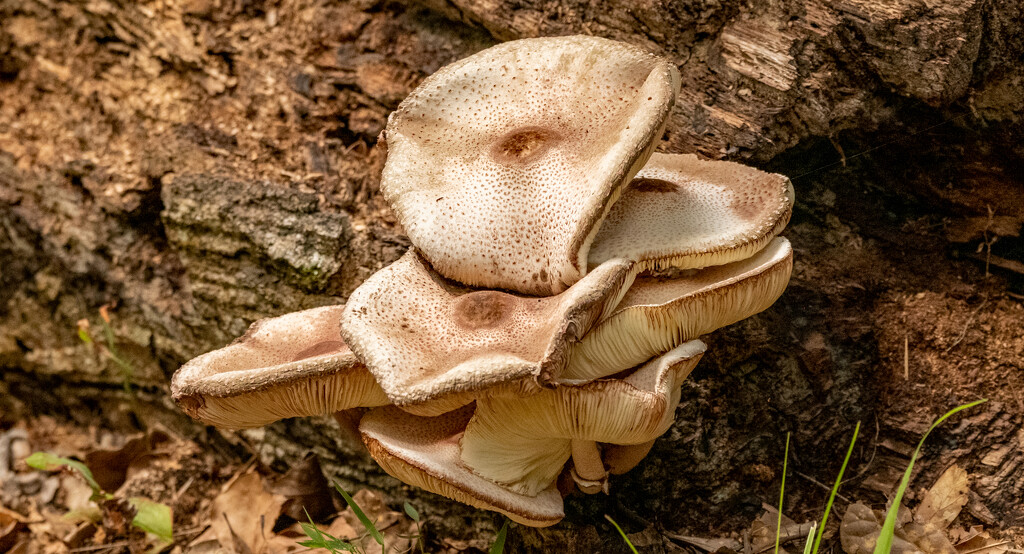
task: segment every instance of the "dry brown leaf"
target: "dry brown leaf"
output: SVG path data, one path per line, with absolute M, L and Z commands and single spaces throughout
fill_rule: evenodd
M 270 553 L 270 541 L 274 535 L 272 531 L 286 499 L 282 496 L 268 492 L 265 486 L 264 479 L 253 466 L 238 474 L 225 484 L 220 493 L 211 503 L 210 528 L 192 543 L 197 546 L 214 538 L 225 548 L 255 554 Z
M 134 465 L 144 462 L 156 447 L 171 440 L 171 436 L 162 431 L 156 430 L 144 435 L 137 436 L 127 441 L 121 448 L 114 450 L 92 450 L 86 453 L 84 462 L 91 470 L 96 481 L 105 491 L 116 491 L 125 481 L 129 468 Z
M 921 502 L 914 512 L 914 521 L 921 524 L 930 524 L 939 529 L 945 529 L 954 521 L 968 501 L 968 476 L 967 471 L 954 464 L 946 470 L 929 490 L 925 493 Z
M 323 473 L 316 454 L 309 454 L 305 459 L 291 467 L 287 473 L 274 481 L 270 488 L 270 492 L 284 496 L 287 499 L 282 509 L 282 513 L 297 521 L 307 521 L 307 514 L 315 521 L 320 521 L 326 519 L 336 511 L 330 492 L 331 488 Z
M 954 539 L 956 551 L 961 554 L 1003 554 L 1009 551 L 1011 544 L 1007 541 L 994 539 L 988 532 L 983 530 L 981 526 L 975 526 L 968 530 L 961 530 Z
M 840 538 L 842 549 L 847 554 L 873 554 L 874 549 L 882 527 L 880 514 L 861 502 L 851 504 L 847 510 L 840 525 Z M 902 529 L 898 528 L 893 538 L 891 554 L 923 554 L 921 550 L 914 544 L 906 539 L 902 533 Z
M 904 538 L 914 544 L 923 552 L 927 554 L 956 554 L 956 550 L 948 539 L 944 528 L 938 527 L 930 523 L 924 523 L 910 522 L 902 527 L 901 531 Z
M 12 549 L 19 541 L 19 534 L 26 529 L 25 520 L 21 515 L 0 506 L 0 552 L 6 552 Z

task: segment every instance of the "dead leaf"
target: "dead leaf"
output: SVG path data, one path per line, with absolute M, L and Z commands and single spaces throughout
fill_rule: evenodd
M 968 476 L 967 471 L 954 464 L 944 472 L 930 489 L 925 493 L 921 502 L 914 512 L 914 521 L 921 524 L 929 523 L 939 529 L 946 529 L 954 521 L 968 501 Z
M 981 526 L 975 526 L 968 530 L 962 530 L 958 533 L 954 533 L 953 541 L 955 544 L 956 551 L 962 554 L 1003 554 L 1009 551 L 1011 544 L 1007 541 L 994 539 L 988 532 L 983 530 Z
M 947 537 L 944 527 L 940 528 L 930 523 L 925 523 L 909 522 L 901 529 L 903 537 L 917 546 L 923 552 L 927 554 L 956 554 L 956 550 Z
M 22 531 L 27 529 L 24 518 L 18 513 L 8 510 L 0 506 L 0 552 L 6 552 L 12 549 L 19 540 L 19 535 Z
M 215 538 L 225 548 L 255 554 L 269 553 L 268 542 L 273 536 L 272 530 L 286 499 L 281 495 L 271 493 L 267 491 L 263 477 L 257 472 L 255 467 L 251 467 L 238 474 L 224 485 L 220 493 L 211 503 L 210 528 L 191 543 L 195 546 Z
M 297 521 L 308 521 L 306 513 L 315 521 L 324 520 L 336 512 L 331 493 L 331 487 L 324 475 L 316 455 L 311 453 L 302 461 L 290 468 L 288 472 L 274 481 L 270 488 L 270 492 L 284 496 L 287 500 L 282 508 L 282 513 Z
M 873 554 L 874 549 L 881 531 L 883 517 L 862 502 L 858 502 L 851 505 L 847 510 L 840 525 L 840 538 L 842 549 L 847 554 Z M 923 554 L 914 544 L 905 539 L 898 528 L 893 539 L 891 553 L 896 554 Z
M 90 468 L 97 483 L 106 491 L 116 491 L 125 481 L 127 473 L 130 467 L 137 464 L 154 451 L 157 446 L 172 439 L 167 433 L 158 430 L 128 440 L 121 448 L 114 450 L 92 450 L 85 454 L 85 464 Z

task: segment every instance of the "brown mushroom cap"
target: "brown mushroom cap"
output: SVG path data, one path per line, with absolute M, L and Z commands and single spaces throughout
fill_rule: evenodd
M 579 339 L 599 318 L 617 303 L 633 278 L 630 262 L 612 260 L 596 269 L 560 295 L 538 298 L 491 290 L 475 290 L 445 280 L 435 273 L 413 249 L 396 262 L 375 274 L 352 294 L 342 317 L 342 332 L 348 344 L 365 364 L 394 404 L 422 415 L 437 415 L 469 402 L 484 390 L 503 385 L 522 393 L 558 376 L 565 364 L 568 343 Z
M 645 163 L 661 134 L 679 88 L 679 73 L 671 63 L 630 45 L 596 37 L 572 36 L 525 39 L 503 43 L 447 66 L 425 80 L 390 116 L 384 134 L 389 152 L 380 188 L 416 247 L 441 275 L 471 286 L 506 289 L 535 295 L 550 295 L 566 289 L 587 273 L 587 251 L 601 219 L 629 180 Z
M 670 427 L 679 398 L 680 384 L 697 364 L 705 349 L 704 342 L 694 340 L 683 344 L 638 368 L 623 379 L 602 379 L 582 384 L 562 384 L 527 397 L 494 397 L 480 400 L 461 440 L 462 459 L 474 472 L 519 493 L 532 495 L 552 484 L 576 447 L 574 440 L 619 444 L 642 444 L 660 436 Z
M 788 178 L 732 162 L 701 160 L 694 155 L 664 154 L 656 153 L 630 183 L 620 199 L 613 205 L 598 232 L 589 253 L 589 263 L 593 267 L 615 257 L 636 260 L 641 271 L 671 268 L 686 269 L 719 265 L 747 258 L 767 245 L 788 224 L 793 204 L 793 190 Z
M 210 425 L 226 428 L 248 428 L 260 426 L 283 418 L 326 414 L 350 408 L 380 406 L 388 403 L 387 398 L 369 373 L 346 345 L 340 334 L 339 323 L 344 306 L 326 306 L 253 322 L 245 334 L 226 347 L 199 356 L 178 369 L 171 381 L 172 396 L 187 414 Z
M 479 508 L 500 512 L 517 522 L 529 526 L 540 527 L 552 525 L 564 517 L 562 498 L 553 483 L 533 495 L 518 494 L 473 473 L 459 459 L 459 439 L 473 411 L 473 406 L 466 406 L 459 410 L 435 417 L 416 416 L 392 407 L 378 408 L 370 411 L 361 419 L 360 432 L 371 455 L 389 474 L 406 483 Z
M 611 375 L 649 359 L 678 345 L 767 309 L 785 291 L 792 269 L 792 248 L 785 238 L 778 237 L 762 250 L 748 259 L 694 271 L 690 276 L 671 279 L 656 277 L 638 277 L 611 314 L 600 322 L 579 342 L 572 346 L 568 366 L 562 374 L 563 379 L 589 380 Z

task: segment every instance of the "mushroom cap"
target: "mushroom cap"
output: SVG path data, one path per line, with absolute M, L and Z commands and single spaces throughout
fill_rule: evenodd
M 475 290 L 446 280 L 437 275 L 413 249 L 396 262 L 373 275 L 351 295 L 342 317 L 342 333 L 350 347 L 365 364 L 393 403 L 421 415 L 436 415 L 470 402 L 480 394 L 497 394 L 501 389 L 523 395 L 558 376 L 565 364 L 568 344 L 577 340 L 620 300 L 633 278 L 631 262 L 611 260 L 559 295 L 546 297 L 530 297 L 493 290 Z
M 572 346 L 568 365 L 561 378 L 587 380 L 611 375 L 673 348 L 677 345 L 765 310 L 780 296 L 788 284 L 792 269 L 792 249 L 788 240 L 778 236 L 765 248 L 751 257 L 740 261 L 693 271 L 689 276 L 676 278 L 638 277 L 610 315 L 594 326 L 582 340 Z
M 387 473 L 406 483 L 479 508 L 500 512 L 517 522 L 528 526 L 539 527 L 553 525 L 564 517 L 562 498 L 553 483 L 533 495 L 521 495 L 471 472 L 459 459 L 459 438 L 473 412 L 473 405 L 467 407 L 435 417 L 416 416 L 392 407 L 373 409 L 364 416 L 360 424 L 360 432 L 371 455 Z
M 702 160 L 691 154 L 666 154 L 656 153 L 630 183 L 620 199 L 613 205 L 598 232 L 589 253 L 589 264 L 593 267 L 613 258 L 627 258 L 638 262 L 640 271 L 674 268 L 685 269 L 719 265 L 747 258 L 767 245 L 788 223 L 793 207 L 793 188 L 788 178 L 732 162 Z
M 461 458 L 474 472 L 519 493 L 533 495 L 554 482 L 570 455 L 571 441 L 580 440 L 617 444 L 638 444 L 650 441 L 663 434 L 671 425 L 680 394 L 680 385 L 696 365 L 706 348 L 703 342 L 693 339 L 636 369 L 623 379 L 601 379 L 581 384 L 562 384 L 527 397 L 493 397 L 480 400 L 461 440 Z
M 365 367 L 360 363 L 341 337 L 339 326 L 343 305 L 316 308 L 254 322 L 244 335 L 225 347 L 194 358 L 176 371 L 171 382 L 172 397 L 188 415 L 205 423 L 224 428 L 248 428 L 261 426 L 283 418 L 326 414 L 355 407 L 371 407 L 388 404 L 387 398 Z
M 629 180 L 645 163 L 662 133 L 679 88 L 679 73 L 672 64 L 636 47 L 589 35 L 525 39 L 502 43 L 443 68 L 425 80 L 390 116 L 384 132 L 388 153 L 380 188 L 415 246 L 442 276 L 473 286 L 503 289 L 548 296 L 568 288 L 587 272 L 587 250 L 601 219 Z

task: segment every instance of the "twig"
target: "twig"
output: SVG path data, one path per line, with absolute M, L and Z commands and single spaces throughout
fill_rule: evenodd
M 904 376 L 905 380 L 909 380 L 909 338 L 908 334 L 905 334 L 904 341 L 904 357 L 903 361 L 904 371 Z
M 117 548 L 129 545 L 128 544 L 128 541 L 120 541 L 116 542 L 110 543 L 109 544 L 75 548 L 69 551 L 73 553 L 82 552 L 86 552 L 104 550 Z
M 799 476 L 804 478 L 827 491 L 831 492 L 832 488 L 818 481 L 812 477 L 808 475 L 804 474 L 800 472 L 794 472 Z M 848 498 L 837 492 L 836 493 L 836 497 L 840 498 L 849 504 L 852 504 L 852 501 Z M 842 516 L 836 512 L 837 518 Z
M 1009 540 L 1001 542 L 983 546 L 978 548 L 966 551 L 958 552 L 958 554 L 971 554 L 993 548 L 1005 545 L 1010 543 L 1011 541 Z M 1022 551 L 1009 549 L 1008 548 L 1007 552 L 1020 552 Z
M 965 337 L 968 330 L 979 312 L 988 302 L 987 296 L 980 305 L 972 312 L 958 337 L 956 339 L 943 353 L 947 353 L 957 346 Z

